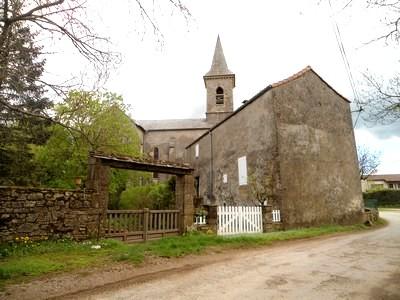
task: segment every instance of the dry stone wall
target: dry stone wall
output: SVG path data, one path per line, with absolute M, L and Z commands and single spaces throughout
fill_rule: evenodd
M 100 201 L 101 197 L 97 197 L 95 191 L 50 189 L 18 187 L 0 187 L 0 242 L 4 242 L 9 241 L 21 236 L 28 236 L 34 240 L 53 238 L 67 237 L 75 239 L 84 239 L 103 235 L 100 222 L 105 213 L 105 206 Z

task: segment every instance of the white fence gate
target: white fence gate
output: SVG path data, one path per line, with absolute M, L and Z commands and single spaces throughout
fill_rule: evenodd
M 262 224 L 262 207 L 231 206 L 218 206 L 217 215 L 218 213 L 218 235 L 229 235 L 247 233 L 259 233 L 263 231 Z

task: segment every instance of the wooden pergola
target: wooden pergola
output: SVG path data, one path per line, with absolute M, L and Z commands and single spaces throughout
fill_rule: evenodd
M 194 207 L 193 203 L 194 193 L 194 189 L 193 168 L 186 164 L 181 164 L 174 162 L 150 160 L 147 159 L 96 152 L 91 152 L 89 156 L 89 172 L 86 187 L 90 189 L 96 190 L 102 204 L 102 208 L 106 213 L 108 204 L 108 189 L 110 168 L 144 171 L 162 173 L 176 175 L 176 209 L 179 209 L 181 213 L 181 232 L 185 231 L 187 227 L 193 224 Z

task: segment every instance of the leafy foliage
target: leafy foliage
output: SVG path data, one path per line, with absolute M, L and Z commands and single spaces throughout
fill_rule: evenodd
M 153 184 L 141 186 L 135 186 L 129 187 L 126 191 L 122 192 L 121 196 L 120 209 L 141 209 L 145 208 L 156 209 L 166 209 L 175 207 L 174 180 L 172 179 L 167 183 L 163 183 Z
M 43 112 L 53 104 L 44 95 L 45 89 L 40 79 L 44 69 L 44 60 L 40 58 L 41 48 L 35 45 L 35 35 L 31 33 L 29 28 L 18 23 L 1 27 L 0 42 L 0 184 L 26 184 L 30 183 L 29 171 L 32 167 L 30 144 L 41 144 L 45 142 L 48 136 L 46 128 L 50 122 L 34 116 Z
M 125 155 L 136 156 L 140 155 L 140 145 L 139 138 L 132 120 L 126 114 L 127 108 L 124 104 L 121 97 L 111 93 L 101 93 L 78 91 L 72 91 L 64 102 L 56 106 L 57 117 L 68 127 L 57 125 L 52 126 L 51 136 L 46 144 L 34 148 L 36 165 L 40 166 L 37 172 L 37 180 L 40 184 L 52 187 L 69 188 L 74 188 L 74 178 L 79 177 L 85 179 L 87 174 L 87 164 L 89 151 L 102 151 L 106 153 L 116 153 Z M 110 188 L 110 193 L 121 193 L 130 179 L 135 180 L 136 173 L 123 170 L 113 170 Z

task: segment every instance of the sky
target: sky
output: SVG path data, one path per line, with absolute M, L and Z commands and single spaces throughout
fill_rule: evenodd
M 235 108 L 270 84 L 286 78 L 309 65 L 336 90 L 350 100 L 354 101 L 354 96 L 335 36 L 334 21 L 338 25 L 356 87 L 360 94 L 366 89 L 362 74 L 366 72 L 384 78 L 394 75 L 399 68 L 399 46 L 382 42 L 367 43 L 384 32 L 383 20 L 389 16 L 387 11 L 367 8 L 364 1 L 355 0 L 343 10 L 348 0 L 332 0 L 332 9 L 327 1 L 313 0 L 248 0 L 244 1 L 220 0 L 184 1 L 192 16 L 187 20 L 177 11 L 170 8 L 169 1 L 155 1 L 155 7 L 149 7 L 149 14 L 156 19 L 163 36 L 155 35 L 149 23 L 142 19 L 134 1 L 122 0 L 113 6 L 106 0 L 89 1 L 88 18 L 97 31 L 110 37 L 112 48 L 121 55 L 121 63 L 111 71 L 105 89 L 122 95 L 125 102 L 131 105 L 131 114 L 134 119 L 162 119 L 205 118 L 206 92 L 202 76 L 210 69 L 216 39 L 219 33 L 229 69 L 236 74 L 236 87 L 234 91 Z M 400 122 L 384 126 L 364 122 L 362 113 L 355 129 L 356 144 L 380 153 L 381 162 L 377 173 L 400 173 Z M 53 45 L 55 55 L 48 59 L 49 76 L 75 76 L 78 71 L 84 73 L 87 67 L 68 45 L 58 42 Z M 358 116 L 354 112 L 353 119 Z

